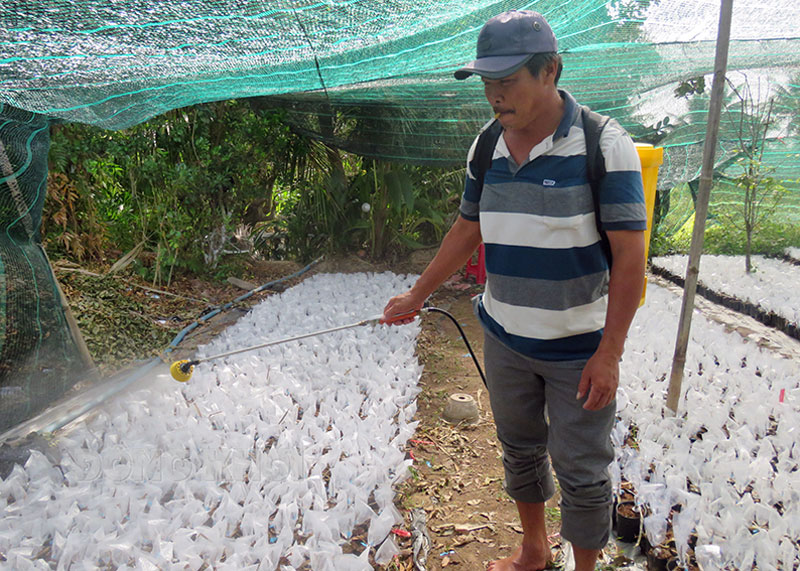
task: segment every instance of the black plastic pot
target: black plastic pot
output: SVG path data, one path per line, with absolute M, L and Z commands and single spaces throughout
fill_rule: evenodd
M 648 551 L 647 558 L 647 571 L 667 571 L 669 561 L 675 559 L 673 552 L 661 546 L 655 546 Z
M 624 542 L 635 543 L 638 539 L 640 534 L 641 524 L 641 515 L 635 502 L 629 501 L 618 503 L 616 510 L 616 529 L 618 538 Z
M 616 493 L 614 496 L 611 515 L 612 521 L 612 529 L 616 531 L 616 527 L 617 521 L 616 517 L 618 505 L 623 502 L 631 502 L 635 500 L 635 495 L 633 491 L 626 489 L 622 489 L 618 495 Z

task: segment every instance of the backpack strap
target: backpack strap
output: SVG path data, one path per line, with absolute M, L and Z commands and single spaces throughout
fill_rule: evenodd
M 597 230 L 601 238 L 602 247 L 610 268 L 612 259 L 610 245 L 607 235 L 601 227 L 599 191 L 600 182 L 606 174 L 605 159 L 599 144 L 602 132 L 608 123 L 610 118 L 593 111 L 586 106 L 581 106 L 582 121 L 586 145 L 587 171 L 587 176 L 591 189 L 593 200 Z
M 495 118 L 479 135 L 473 159 L 477 172 L 473 174 L 478 178 L 483 180 L 490 167 L 495 147 L 503 130 L 501 123 Z

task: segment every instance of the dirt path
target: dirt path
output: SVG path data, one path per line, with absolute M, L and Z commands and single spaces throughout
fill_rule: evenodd
M 455 325 L 444 316 L 429 312 L 423 319 L 417 349 L 419 358 L 425 367 L 420 382 L 422 390 L 418 398 L 418 430 L 408 449 L 415 460 L 413 474 L 400 488 L 397 503 L 403 509 L 424 508 L 428 516 L 427 525 L 432 542 L 427 569 L 432 570 L 455 567 L 470 570 L 484 569 L 488 561 L 510 554 L 520 542 L 521 532 L 514 504 L 502 487 L 503 474 L 500 445 L 497 441 L 487 391 Z M 447 310 L 459 321 L 481 364 L 483 341 L 481 328 L 473 315 L 470 297 L 482 289 L 463 282 L 455 282 L 438 290 L 431 299 L 432 305 Z M 453 393 L 467 393 L 478 403 L 480 417 L 476 424 L 457 426 L 447 423 L 441 416 L 449 398 Z M 547 517 L 552 541 L 558 544 L 559 513 L 556 499 L 547 506 Z

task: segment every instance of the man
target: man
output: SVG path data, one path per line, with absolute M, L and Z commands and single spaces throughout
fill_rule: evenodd
M 410 290 L 391 299 L 384 310 L 385 319 L 420 309 L 428 296 L 484 243 L 487 274 L 486 292 L 476 300 L 476 311 L 485 331 L 484 355 L 487 381 L 498 437 L 502 444 L 506 491 L 515 499 L 524 532 L 521 545 L 510 557 L 489 563 L 492 571 L 531 571 L 545 568 L 550 560 L 543 505 L 554 493 L 550 459 L 561 486 L 562 537 L 572 543 L 577 571 L 591 571 L 610 534 L 611 487 L 607 467 L 614 457 L 609 435 L 615 418 L 615 397 L 624 342 L 643 289 L 645 211 L 639 159 L 629 135 L 613 120 L 603 129 L 600 144 L 608 172 L 599 183 L 600 220 L 609 242 L 613 265 L 607 258 L 596 224 L 593 197 L 587 176 L 586 149 L 580 108 L 569 94 L 556 88 L 562 67 L 555 36 L 545 19 L 537 12 L 512 10 L 490 19 L 479 34 L 476 60 L 454 73 L 457 79 L 480 75 L 489 102 L 503 128 L 487 172 L 478 172 L 474 142 L 469 152 L 465 187 L 458 219 L 444 239 L 435 258 Z

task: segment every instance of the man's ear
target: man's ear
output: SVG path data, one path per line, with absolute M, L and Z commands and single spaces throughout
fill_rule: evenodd
M 543 67 L 540 73 L 543 73 L 545 78 L 550 82 L 555 83 L 555 78 L 558 72 L 558 68 L 559 64 L 558 61 L 551 60 Z

